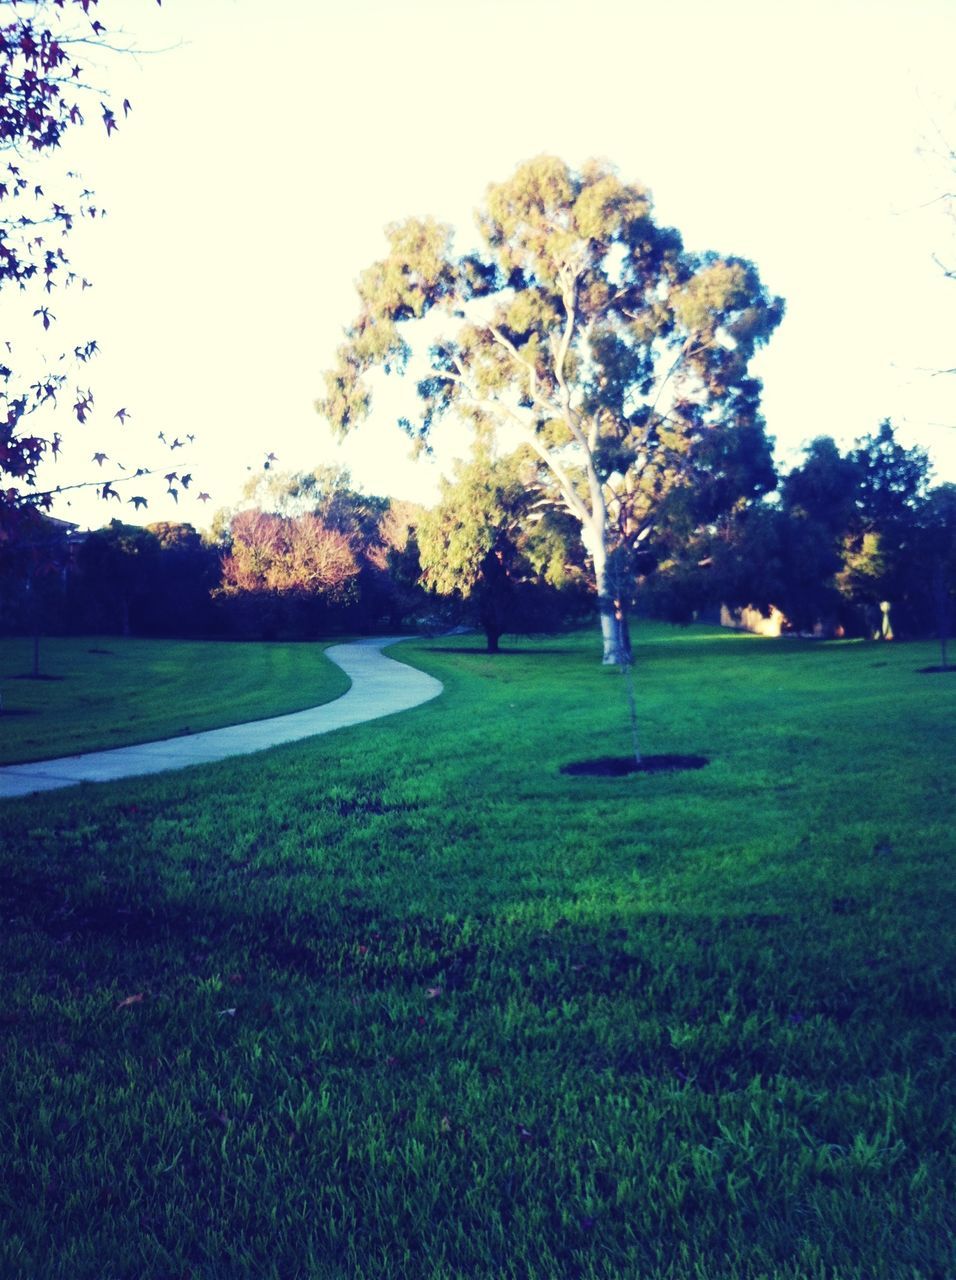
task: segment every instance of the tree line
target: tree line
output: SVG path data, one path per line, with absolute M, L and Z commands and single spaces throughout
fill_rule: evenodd
M 345 471 L 325 467 L 298 474 L 265 473 L 251 480 L 235 509 L 218 512 L 211 529 L 201 534 L 189 523 L 126 524 L 116 519 L 84 535 L 47 520 L 43 538 L 4 546 L 0 555 L 0 623 L 4 631 L 290 639 L 411 627 L 439 630 L 461 625 L 481 630 L 492 653 L 504 634 L 552 632 L 600 614 L 592 568 L 572 519 L 546 501 L 533 452 L 523 445 L 503 456 L 481 443 L 443 484 L 438 503 L 429 508 L 360 492 Z M 715 519 L 700 520 L 691 495 L 675 490 L 672 501 L 660 504 L 652 531 L 620 567 L 614 590 L 627 609 L 680 622 L 716 618 L 719 608 L 778 611 L 789 631 L 890 639 L 949 634 L 956 583 L 956 485 L 933 486 L 926 452 L 901 445 L 890 421 L 844 452 L 826 435 L 812 440 L 799 464 L 780 475 L 771 491 L 747 502 L 735 501 Z

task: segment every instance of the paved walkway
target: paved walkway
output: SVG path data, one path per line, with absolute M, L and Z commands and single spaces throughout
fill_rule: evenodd
M 444 688 L 438 680 L 383 655 L 382 648 L 409 637 L 393 636 L 331 646 L 325 655 L 343 669 L 353 682 L 351 688 L 337 700 L 311 709 L 273 718 L 143 744 L 0 768 L 0 799 L 77 785 L 82 782 L 99 782 L 157 773 L 221 760 L 318 735 L 406 710 L 436 697 Z

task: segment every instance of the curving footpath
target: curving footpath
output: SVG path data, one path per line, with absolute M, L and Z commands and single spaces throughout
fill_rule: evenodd
M 76 785 L 83 782 L 102 782 L 157 773 L 217 761 L 322 734 L 410 709 L 437 696 L 443 689 L 441 682 L 422 672 L 385 656 L 380 650 L 409 636 L 393 636 L 331 646 L 325 654 L 351 678 L 351 688 L 337 700 L 305 711 L 149 743 L 0 768 L 0 798 L 9 798 Z

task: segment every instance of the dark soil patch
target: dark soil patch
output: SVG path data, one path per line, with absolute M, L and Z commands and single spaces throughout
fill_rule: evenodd
M 935 665 L 917 669 L 917 674 L 949 674 L 956 673 L 956 665 L 949 665 L 945 667 Z
M 561 767 L 560 773 L 572 776 L 588 776 L 619 777 L 637 773 L 645 774 L 662 773 L 701 769 L 710 762 L 706 757 L 691 755 L 666 754 L 662 755 L 644 756 L 639 764 L 631 757 L 605 757 L 569 763 Z

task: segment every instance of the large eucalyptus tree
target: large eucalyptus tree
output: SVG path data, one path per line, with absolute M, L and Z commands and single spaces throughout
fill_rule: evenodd
M 648 191 L 622 182 L 610 166 L 593 161 L 577 173 L 559 159 L 543 156 L 521 165 L 509 180 L 489 187 L 478 221 L 484 248 L 456 255 L 450 228 L 433 220 L 412 220 L 388 227 L 389 253 L 358 278 L 360 305 L 317 407 L 340 433 L 355 427 L 372 409 L 368 375 L 376 366 L 399 374 L 415 367 L 426 343 L 428 367 L 416 385 L 423 410 L 419 422 L 401 421 L 411 435 L 426 444 L 437 420 L 450 412 L 470 420 L 480 432 L 504 434 L 510 447 L 522 441 L 539 461 L 541 490 L 574 517 L 593 568 L 607 664 L 630 660 L 625 617 L 633 550 L 649 534 L 676 493 L 705 521 L 774 485 L 770 449 L 760 414 L 760 383 L 750 374 L 750 361 L 783 316 L 783 301 L 769 296 L 752 264 L 739 258 L 687 252 L 677 231 L 656 224 Z

